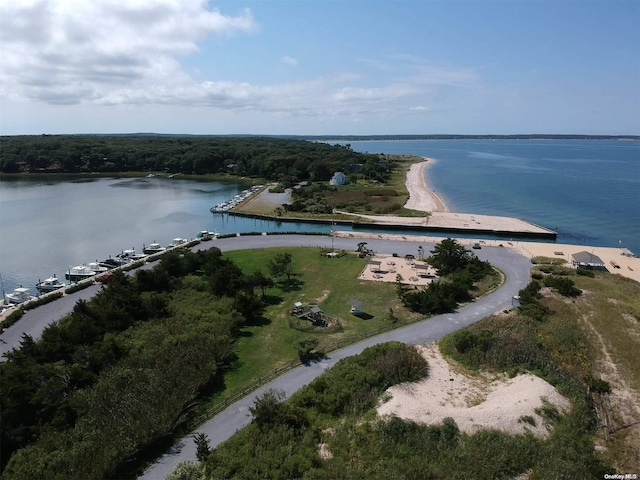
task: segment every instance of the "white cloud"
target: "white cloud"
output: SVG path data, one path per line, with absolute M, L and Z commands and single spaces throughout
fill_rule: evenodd
M 428 112 L 432 110 L 429 107 L 425 106 L 415 106 L 408 108 L 412 111 L 421 112 Z
M 356 120 L 374 115 L 385 116 L 430 110 L 422 104 L 431 104 L 442 88 L 474 88 L 478 81 L 474 70 L 451 67 L 434 67 L 421 58 L 398 55 L 386 55 L 349 64 L 350 71 L 327 73 L 311 79 L 298 79 L 292 82 L 260 85 L 252 78 L 240 80 L 209 79 L 197 82 L 182 68 L 180 57 L 198 52 L 202 42 L 211 37 L 254 32 L 259 28 L 249 9 L 233 16 L 209 8 L 204 0 L 94 0 L 88 1 L 36 0 L 29 3 L 10 0 L 0 0 L 0 43 L 3 49 L 0 67 L 0 96 L 15 103 L 23 100 L 44 105 L 161 106 L 203 107 L 232 112 L 250 112 L 281 116 L 306 117 L 320 120 L 342 118 Z M 284 55 L 279 62 L 292 67 L 298 66 L 298 59 Z M 380 70 L 387 70 L 391 75 L 380 75 Z M 377 72 L 368 72 L 373 64 Z M 356 66 L 366 64 L 363 71 Z
M 292 57 L 288 56 L 285 56 L 281 58 L 281 62 L 284 64 L 291 66 L 297 66 L 298 64 L 298 60 Z
M 124 84 L 143 91 L 157 85 L 177 85 L 190 81 L 175 57 L 198 51 L 198 42 L 210 36 L 219 36 L 256 30 L 257 26 L 249 9 L 236 16 L 229 16 L 207 8 L 206 3 L 198 0 L 153 0 L 121 1 L 95 0 L 85 2 L 44 0 L 27 3 L 8 0 L 0 0 L 0 42 L 4 51 L 0 68 L 0 94 L 12 98 L 25 98 L 51 103 L 103 102 Z

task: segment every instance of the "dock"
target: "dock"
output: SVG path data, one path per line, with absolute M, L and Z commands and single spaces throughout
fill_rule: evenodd
M 237 194 L 229 200 L 220 203 L 211 208 L 210 211 L 213 213 L 226 213 L 232 210 L 232 209 L 248 199 L 260 191 L 263 187 L 263 185 L 256 185 Z

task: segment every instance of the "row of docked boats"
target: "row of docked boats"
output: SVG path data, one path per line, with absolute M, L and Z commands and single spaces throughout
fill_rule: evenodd
M 263 188 L 263 185 L 256 185 L 237 194 L 229 200 L 220 203 L 210 209 L 211 213 L 224 213 L 229 211 L 258 192 Z
M 174 238 L 170 244 L 165 247 L 155 241 L 147 245 L 143 245 L 142 253 L 138 253 L 134 248 L 124 250 L 120 253 L 101 262 L 96 261 L 72 267 L 65 272 L 65 279 L 70 282 L 77 282 L 95 277 L 97 281 L 107 282 L 112 274 L 110 270 L 144 259 L 151 255 L 162 253 L 168 250 L 184 246 L 190 241 L 185 238 Z M 23 303 L 34 298 L 30 293 L 29 289 L 21 285 L 11 293 L 4 294 L 5 304 L 14 305 Z M 55 275 L 37 282 L 36 287 L 39 294 L 49 293 L 67 286 Z M 197 234 L 197 238 L 201 240 L 208 240 L 218 236 L 216 232 L 202 231 Z

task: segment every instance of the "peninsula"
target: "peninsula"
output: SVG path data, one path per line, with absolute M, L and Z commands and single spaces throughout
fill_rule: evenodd
M 427 167 L 436 161 L 425 157 L 423 161 L 414 163 L 407 170 L 405 183 L 409 198 L 404 205 L 404 209 L 422 213 L 416 216 L 384 215 L 373 215 L 351 212 L 335 209 L 331 219 L 342 224 L 351 224 L 355 230 L 360 226 L 365 226 L 369 229 L 376 226 L 386 229 L 405 229 L 429 232 L 447 232 L 471 234 L 497 234 L 509 236 L 555 239 L 556 235 L 554 231 L 517 218 L 456 212 L 451 212 L 442 197 L 428 186 L 426 174 Z M 257 215 L 270 216 L 264 212 L 291 201 L 291 193 L 271 193 L 268 187 L 233 212 L 240 215 L 250 215 L 261 212 Z M 280 218 L 280 220 L 302 220 L 296 217 Z

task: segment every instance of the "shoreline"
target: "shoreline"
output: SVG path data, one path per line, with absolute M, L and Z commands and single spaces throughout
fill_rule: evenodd
M 442 197 L 434 190 L 430 188 L 426 174 L 427 168 L 436 161 L 433 158 L 424 157 L 424 161 L 419 163 L 412 164 L 406 175 L 406 185 L 409 192 L 409 197 L 403 208 L 414 210 L 428 212 L 440 212 L 449 213 L 450 210 Z

